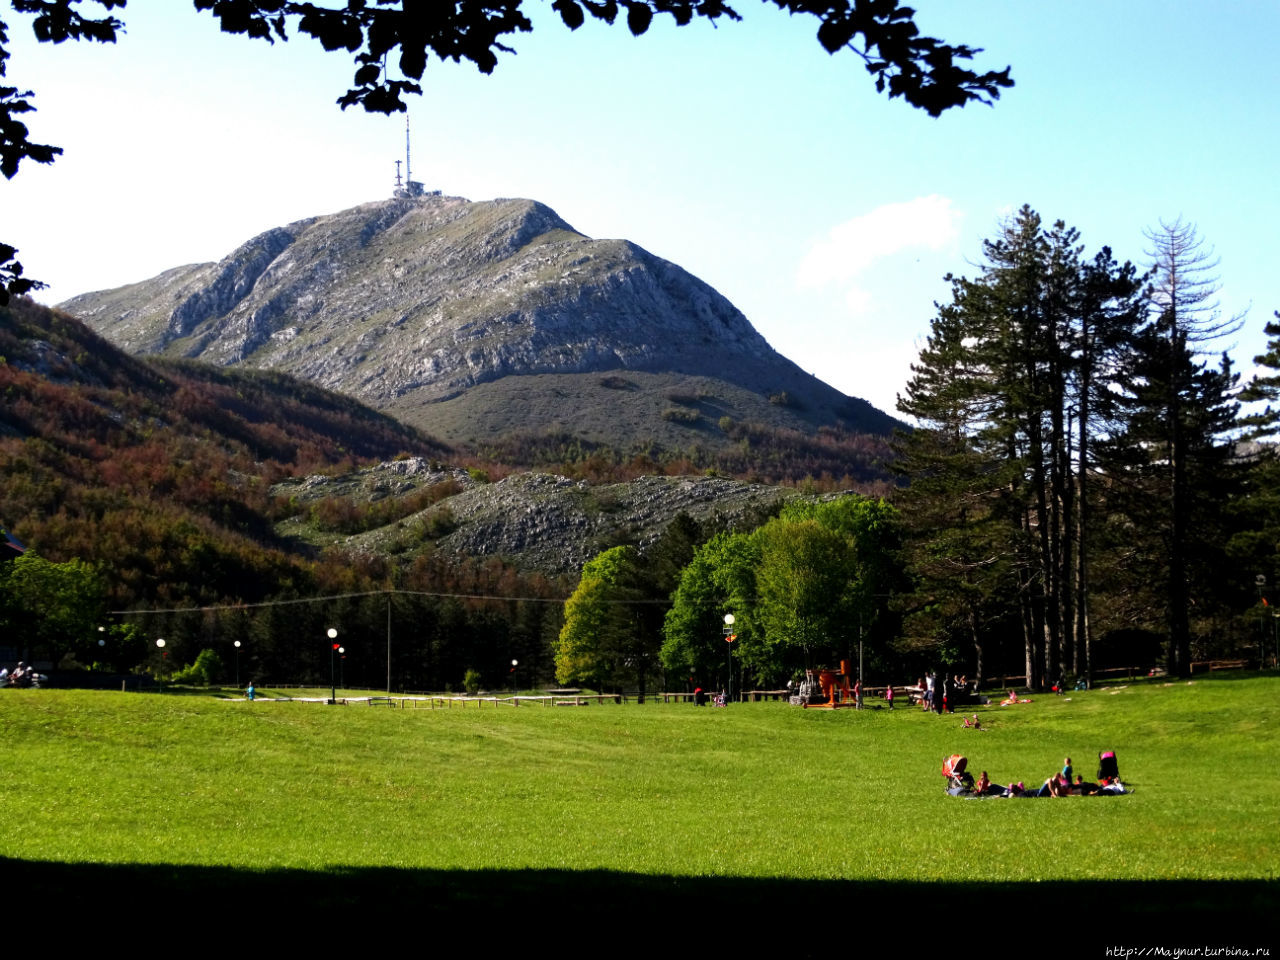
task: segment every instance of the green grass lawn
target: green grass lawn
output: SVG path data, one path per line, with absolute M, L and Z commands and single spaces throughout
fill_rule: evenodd
M 740 900 L 739 888 L 803 891 L 919 889 L 963 891 L 1052 883 L 1065 892 L 1156 882 L 1148 907 L 1170 909 L 1167 890 L 1208 890 L 1215 910 L 1273 909 L 1280 862 L 1279 679 L 1227 677 L 1176 683 L 1142 683 L 977 710 L 986 730 L 962 730 L 959 716 L 941 718 L 914 710 L 806 711 L 775 703 L 700 709 L 689 705 L 420 709 L 218 700 L 212 697 L 43 690 L 0 692 L 4 750 L 0 862 L 35 885 L 66 886 L 70 864 L 137 871 L 187 869 L 190 877 L 244 877 L 254 874 L 399 876 L 446 886 L 462 877 L 558 877 L 556 883 L 619 890 L 662 880 Z M 961 752 L 995 781 L 1042 782 L 1069 754 L 1088 779 L 1101 749 L 1115 749 L 1132 796 L 1029 801 L 946 797 L 939 768 L 946 754 Z

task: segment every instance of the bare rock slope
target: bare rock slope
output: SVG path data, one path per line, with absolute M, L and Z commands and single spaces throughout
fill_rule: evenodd
M 298 515 L 279 524 L 276 532 L 320 546 L 338 545 L 353 553 L 404 556 L 428 549 L 461 556 L 497 556 L 523 569 L 576 576 L 585 562 L 606 547 L 625 541 L 644 546 L 658 537 L 676 514 L 683 512 L 700 522 L 714 518 L 732 527 L 798 494 L 796 490 L 710 477 L 641 477 L 629 482 L 595 486 L 551 474 L 533 473 L 513 475 L 495 483 L 478 482 L 465 472 L 419 458 L 406 458 L 334 477 L 320 475 L 281 482 L 271 489 L 275 496 L 288 498 L 299 507 Z M 432 505 L 389 524 L 357 535 L 319 534 L 306 519 L 310 504 L 334 496 L 360 502 L 403 499 L 442 483 L 450 485 L 450 494 Z

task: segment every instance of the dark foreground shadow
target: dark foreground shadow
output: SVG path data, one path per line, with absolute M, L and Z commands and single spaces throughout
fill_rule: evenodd
M 105 931 L 122 922 L 190 936 L 213 925 L 228 932 L 304 930 L 330 941 L 457 941 L 567 944 L 605 936 L 621 954 L 680 948 L 689 941 L 716 946 L 784 947 L 794 956 L 824 955 L 847 947 L 892 946 L 929 953 L 947 943 L 946 953 L 993 950 L 997 956 L 1057 956 L 1065 943 L 1076 956 L 1124 956 L 1115 949 L 1205 945 L 1274 947 L 1280 906 L 1280 883 L 1264 881 L 1125 881 L 1010 883 L 932 883 L 650 876 L 611 871 L 409 870 L 386 868 L 337 868 L 323 872 L 158 865 L 70 864 L 0 858 L 0 883 L 9 912 L 28 917 L 95 925 Z

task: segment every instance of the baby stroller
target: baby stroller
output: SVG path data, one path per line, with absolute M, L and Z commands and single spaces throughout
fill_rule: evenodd
M 972 776 L 966 770 L 967 758 L 960 755 L 952 755 L 944 763 L 942 767 L 942 774 L 948 781 L 946 792 L 951 795 L 958 796 L 972 792 L 974 784 Z
M 1097 773 L 1097 778 L 1100 783 L 1112 780 L 1118 780 L 1120 776 L 1118 768 L 1118 762 L 1114 751 L 1105 751 L 1099 753 L 1099 765 Z

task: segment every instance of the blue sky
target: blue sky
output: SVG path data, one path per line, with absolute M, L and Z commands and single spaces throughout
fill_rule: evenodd
M 1145 260 L 1145 230 L 1182 216 L 1217 254 L 1224 314 L 1248 311 L 1244 330 L 1220 344 L 1244 370 L 1263 344 L 1262 326 L 1280 306 L 1277 254 L 1280 5 L 1273 1 L 1054 3 L 917 0 L 918 24 L 931 35 L 984 48 L 980 68 L 1012 67 L 1017 84 L 992 108 L 971 106 L 936 119 L 877 94 L 856 56 L 828 56 L 815 41 L 816 22 L 743 0 L 744 22 L 677 28 L 660 18 L 643 38 L 592 22 L 570 34 L 543 2 L 528 4 L 536 25 L 488 77 L 468 65 L 432 64 L 412 105 L 414 177 L 443 192 L 478 200 L 519 195 L 544 201 L 588 236 L 627 238 L 695 273 L 728 296 L 779 351 L 836 387 L 891 411 L 951 272 L 974 275 L 984 240 L 1022 203 L 1079 229 L 1088 254 L 1108 244 L 1120 259 Z M 212 19 L 175 0 L 129 0 L 126 35 L 115 46 L 36 45 L 22 16 L 7 16 L 14 39 L 8 82 L 37 92 L 31 136 L 67 151 L 52 167 L 29 165 L 0 188 L 0 237 L 17 245 L 29 274 L 50 282 L 45 302 L 149 277 L 173 265 L 215 259 L 269 227 L 388 196 L 403 147 L 403 120 L 336 108 L 352 72 L 347 54 L 327 54 L 305 37 L 275 47 L 221 34 Z

